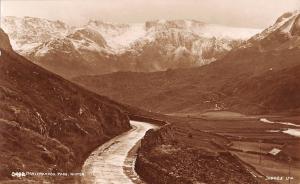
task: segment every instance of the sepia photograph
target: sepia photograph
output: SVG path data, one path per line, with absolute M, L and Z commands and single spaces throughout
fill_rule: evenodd
M 300 184 L 300 0 L 0 0 L 0 184 Z

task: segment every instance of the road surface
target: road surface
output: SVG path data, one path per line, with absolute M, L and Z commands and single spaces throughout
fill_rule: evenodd
M 129 158 L 133 156 L 134 147 L 145 134 L 146 131 L 153 128 L 156 128 L 156 126 L 148 123 L 133 121 L 129 121 L 133 128 L 129 131 L 124 133 L 123 134 L 112 139 L 101 146 L 92 153 L 84 163 L 82 171 L 85 175 L 83 178 L 83 183 L 94 184 L 126 184 L 143 183 L 138 177 L 138 176 L 134 171 L 134 158 Z M 130 170 L 130 172 L 127 171 Z

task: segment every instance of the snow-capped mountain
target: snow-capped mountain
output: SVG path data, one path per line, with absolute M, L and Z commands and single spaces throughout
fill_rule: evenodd
M 124 62 L 130 63 L 127 70 L 136 71 L 146 71 L 144 72 L 166 70 L 172 68 L 189 67 L 205 65 L 218 59 L 224 55 L 233 48 L 239 45 L 243 41 L 260 31 L 255 29 L 235 28 L 210 24 L 192 20 L 157 20 L 155 21 L 148 21 L 143 24 L 133 24 L 129 25 L 119 24 L 109 24 L 97 21 L 90 21 L 86 26 L 101 33 L 107 41 L 108 44 L 120 59 Z
M 108 73 L 118 71 L 141 71 L 145 72 L 166 70 L 172 68 L 200 66 L 214 61 L 225 55 L 227 52 L 236 47 L 259 31 L 255 29 L 235 28 L 210 24 L 192 20 L 164 20 L 150 21 L 139 24 L 116 24 L 93 20 L 81 27 L 73 27 L 59 21 L 52 21 L 38 18 L 26 17 L 22 18 L 10 17 L 4 17 L 2 20 L 2 27 L 9 35 L 12 41 L 13 48 L 18 52 L 50 70 L 64 76 L 73 75 Z M 81 72 L 83 68 L 85 72 Z
M 31 17 L 26 17 L 22 18 L 9 16 L 7 17 L 1 17 L 1 26 L 10 37 L 12 46 L 14 50 L 22 54 L 26 54 L 26 52 L 39 45 L 43 43 L 52 39 L 58 38 L 62 38 L 66 36 L 71 32 L 72 28 L 66 24 L 60 21 L 52 21 L 44 19 Z
M 138 24 L 118 24 L 106 23 L 99 21 L 91 21 L 84 26 L 98 31 L 106 40 L 109 46 L 116 51 L 127 51 L 131 49 L 135 50 L 135 46 L 139 45 L 140 46 L 147 43 L 156 41 L 160 37 L 164 37 L 168 36 L 167 34 L 180 34 L 187 39 L 191 34 L 191 37 L 196 36 L 203 38 L 210 38 L 233 40 L 246 40 L 252 36 L 260 31 L 256 29 L 242 28 L 238 28 L 209 24 L 193 20 L 173 20 L 169 21 L 165 20 L 158 20 L 154 21 L 148 21 L 144 23 Z
M 150 21 L 146 22 L 146 26 L 147 30 L 158 31 L 160 31 L 168 29 L 179 29 L 188 31 L 203 37 L 209 37 L 207 38 L 214 37 L 220 38 L 237 39 L 247 39 L 260 31 L 256 29 L 242 28 L 231 27 L 213 24 L 208 24 L 203 22 L 192 20 L 157 20 L 155 21 Z
M 88 28 L 78 28 L 74 29 L 72 33 L 62 38 L 55 38 L 45 42 L 30 50 L 30 52 L 27 52 L 27 57 L 42 66 L 53 72 L 66 76 L 73 76 L 87 74 L 94 74 L 98 71 L 107 73 L 113 71 L 109 67 L 114 62 L 109 62 L 108 59 L 112 59 L 113 55 L 111 49 L 107 44 L 105 40 L 99 32 Z
M 245 47 L 258 47 L 262 51 L 286 49 L 292 49 L 296 47 L 300 48 L 300 11 L 293 11 L 295 12 L 290 12 L 286 13 L 279 17 L 275 23 L 271 26 L 262 32 L 252 37 L 244 46 Z
M 126 53 L 122 54 L 122 56 L 126 55 L 136 60 L 140 63 L 148 63 L 147 66 L 146 71 L 166 70 L 170 68 L 186 67 L 199 66 L 207 64 L 219 58 L 232 49 L 240 44 L 244 40 L 238 39 L 233 39 L 229 37 L 225 38 L 218 35 L 203 36 L 204 32 L 190 30 L 191 21 L 168 21 L 164 22 L 158 21 L 154 23 L 156 24 L 147 22 L 146 25 L 147 32 L 145 36 L 139 39 L 132 44 Z
M 97 21 L 93 20 L 95 21 L 89 21 L 87 25 L 83 26 L 97 31 L 106 39 L 106 40 L 109 46 L 116 52 L 124 51 L 127 48 L 138 39 L 145 36 L 146 32 L 144 24 L 120 24 L 106 23 L 101 21 Z

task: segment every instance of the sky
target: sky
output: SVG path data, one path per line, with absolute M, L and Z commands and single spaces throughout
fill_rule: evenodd
M 148 20 L 167 19 L 165 20 L 182 19 L 192 19 L 210 23 L 239 27 L 265 28 L 274 23 L 279 16 L 286 12 L 300 10 L 300 0 L 1 0 L 1 16 L 16 16 L 20 17 L 27 16 L 46 18 L 52 20 L 60 20 L 72 25 L 82 25 L 91 19 L 100 20 L 108 22 L 121 23 L 140 23 Z

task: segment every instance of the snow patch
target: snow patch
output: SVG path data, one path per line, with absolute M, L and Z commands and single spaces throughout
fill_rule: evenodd
M 297 137 L 300 137 L 300 129 L 288 129 L 284 131 L 281 132 Z
M 175 59 L 176 60 L 177 60 L 183 56 L 185 52 L 186 54 L 188 51 L 186 47 L 181 46 L 177 48 L 174 52 L 175 56 L 174 55 Z
M 92 24 L 90 24 L 86 27 L 88 27 L 99 32 L 105 39 L 107 43 L 111 48 L 117 52 L 123 51 L 124 49 L 129 47 L 133 42 L 144 36 L 145 36 L 146 32 L 145 25 L 143 24 L 131 24 L 122 26 L 113 24 L 110 27 L 104 26 L 104 22 L 103 24 L 98 25 Z
M 43 45 L 40 50 L 39 48 L 35 54 L 35 56 L 40 57 L 45 56 L 48 52 L 49 54 L 49 50 L 51 50 L 45 45 Z
M 260 121 L 265 123 L 276 124 L 288 125 L 289 126 L 300 127 L 300 125 L 294 124 L 295 123 L 285 122 L 274 122 L 269 120 L 265 118 L 261 118 Z

